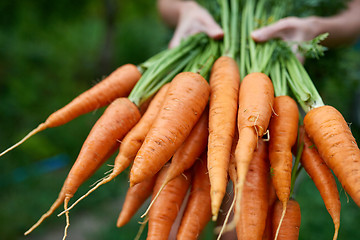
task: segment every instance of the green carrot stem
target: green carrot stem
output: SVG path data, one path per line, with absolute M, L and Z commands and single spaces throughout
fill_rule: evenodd
M 197 72 L 201 75 L 206 79 L 208 79 L 208 77 L 207 77 L 211 69 L 213 64 L 218 57 L 219 57 L 219 53 L 220 45 L 219 43 L 213 40 L 210 40 L 210 44 L 209 49 L 203 56 L 202 61 L 204 62 L 201 67 Z
M 164 55 L 167 53 L 168 49 L 164 49 L 166 50 L 163 50 L 151 57 L 144 62 L 140 64 L 137 66 L 139 70 L 142 74 L 154 64 Z
M 239 16 L 239 1 L 237 0 L 231 0 L 231 13 L 230 32 L 231 38 L 230 42 L 230 46 L 229 55 L 230 57 L 235 58 L 235 57 L 238 52 L 239 48 L 238 40 Z
M 229 7 L 228 0 L 222 0 L 221 3 L 221 20 L 222 26 L 224 33 L 223 41 L 224 43 L 223 55 L 229 55 L 230 53 L 231 42 L 230 29 L 230 12 Z
M 293 53 L 289 53 L 289 57 L 285 60 L 286 67 L 289 74 L 288 81 L 291 90 L 292 90 L 293 94 L 302 108 L 306 113 L 312 109 L 324 105 L 321 97 L 308 74 L 301 63 L 300 63 L 296 57 Z
M 275 95 L 276 96 L 280 96 L 282 95 L 281 90 L 281 70 L 280 63 L 281 62 L 277 61 L 272 65 L 272 71 L 270 72 L 270 76 L 273 84 Z
M 254 15 L 255 7 L 253 1 L 248 1 L 249 6 L 248 13 L 248 20 L 247 24 L 248 24 L 246 40 L 248 41 L 249 52 L 250 56 L 251 63 L 251 67 L 249 70 L 249 72 L 259 72 L 258 62 L 256 56 L 257 55 L 256 50 L 256 43 L 252 40 L 251 35 L 251 33 L 254 29 L 254 23 L 255 19 Z
M 166 76 L 170 73 L 174 74 L 174 69 L 180 71 L 190 60 L 194 55 L 190 53 L 192 53 L 197 47 L 202 45 L 208 41 L 208 39 L 205 34 L 201 33 L 192 36 L 181 42 L 179 46 L 175 47 L 176 48 L 166 50 L 160 57 L 155 57 L 152 63 L 142 76 L 131 92 L 128 98 L 138 106 L 139 106 L 150 97 L 164 84 L 173 78 Z
M 239 66 L 240 74 L 241 78 L 244 78 L 247 74 L 247 68 L 246 64 L 248 63 L 247 58 L 248 54 L 247 53 L 247 43 L 246 39 L 247 27 L 247 12 L 248 6 L 245 2 L 245 4 L 243 8 L 241 19 L 240 40 L 240 61 Z
M 193 51 L 180 62 L 167 74 L 162 78 L 160 78 L 160 76 L 158 81 L 154 81 L 152 85 L 148 88 L 151 89 L 143 95 L 141 99 L 139 99 L 139 103 L 140 105 L 143 103 L 154 94 L 164 85 L 172 80 L 177 74 L 181 72 L 189 61 L 200 52 L 200 49 L 194 49 L 194 51 Z

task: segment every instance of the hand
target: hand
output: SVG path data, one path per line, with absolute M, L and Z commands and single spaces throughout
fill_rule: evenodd
M 277 38 L 281 39 L 285 41 L 307 41 L 312 39 L 318 35 L 318 31 L 316 30 L 316 26 L 314 26 L 314 22 L 315 18 L 313 17 L 302 18 L 291 17 L 284 18 L 273 24 L 256 30 L 252 32 L 251 36 L 255 42 L 263 42 L 267 41 L 271 39 Z
M 180 41 L 188 36 L 201 32 L 206 33 L 210 38 L 218 39 L 222 38 L 224 34 L 221 28 L 215 21 L 208 11 L 199 5 L 195 2 L 191 1 L 183 1 L 179 9 L 179 16 L 175 32 L 169 44 L 169 47 L 172 48 L 179 45 Z
M 252 32 L 251 36 L 255 42 L 264 42 L 273 39 L 278 38 L 290 42 L 298 42 L 311 40 L 319 34 L 315 24 L 316 18 L 314 17 L 301 18 L 293 17 L 289 17 L 282 19 L 273 24 L 256 30 Z M 295 43 L 292 47 L 292 51 L 296 54 L 297 57 L 303 64 L 304 60 L 304 56 L 297 52 L 297 46 Z

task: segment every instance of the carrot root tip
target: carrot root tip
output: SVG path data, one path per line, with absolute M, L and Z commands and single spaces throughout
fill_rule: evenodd
M 64 201 L 64 208 L 66 212 L 65 211 L 66 219 L 66 227 L 65 225 L 63 240 L 65 240 L 67 236 L 68 229 L 70 225 L 69 214 L 68 210 L 67 212 L 68 205 L 70 198 L 68 197 L 66 197 Z
M 110 174 L 110 175 L 101 179 L 99 180 L 101 181 L 95 181 L 96 185 L 93 187 L 86 193 L 78 199 L 68 208 L 64 209 L 64 211 L 63 211 L 57 215 L 59 217 L 64 214 L 66 214 L 73 208 L 82 200 L 85 198 L 102 185 L 109 182 L 110 181 L 116 177 L 112 174 Z
M 17 147 L 23 143 L 31 137 L 41 131 L 45 130 L 47 127 L 48 126 L 44 123 L 41 123 L 41 124 L 29 133 L 22 139 L 18 142 L 12 146 L 0 153 L 0 157 L 4 155 L 8 152 L 12 150 Z
M 285 201 L 283 204 L 283 209 L 281 217 L 277 228 L 274 240 L 277 240 L 280 230 L 281 226 L 285 216 L 286 212 L 286 207 L 287 203 Z

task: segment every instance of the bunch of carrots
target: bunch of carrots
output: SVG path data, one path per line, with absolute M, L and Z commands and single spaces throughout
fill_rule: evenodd
M 29 234 L 63 204 L 66 217 L 65 240 L 70 223 L 69 212 L 79 202 L 101 186 L 112 180 L 130 166 L 130 183 L 122 210 L 117 221 L 118 228 L 124 226 L 152 194 L 152 199 L 145 213 L 141 229 L 148 222 L 147 239 L 168 239 L 172 227 L 179 214 L 181 219 L 176 239 L 197 239 L 208 222 L 217 220 L 228 186 L 233 186 L 233 201 L 223 224 L 215 230 L 219 240 L 224 232 L 236 229 L 238 239 L 298 239 L 300 224 L 300 207 L 293 195 L 294 183 L 303 167 L 313 180 L 334 223 L 334 239 L 337 239 L 340 223 L 340 199 L 333 172 L 351 198 L 360 206 L 360 189 L 357 183 L 360 178 L 360 151 L 345 120 L 335 108 L 325 105 L 306 71 L 291 50 L 291 46 L 279 40 L 274 40 L 258 45 L 249 36 L 253 30 L 286 16 L 284 2 L 269 6 L 266 0 L 250 0 L 240 4 L 237 0 L 222 0 L 218 3 L 221 10 L 221 24 L 225 33 L 223 41 L 213 41 L 203 34 L 197 34 L 186 39 L 177 48 L 164 50 L 138 66 L 128 64 L 120 67 L 101 82 L 80 95 L 64 107 L 52 114 L 41 124 L 18 143 L 3 152 L 0 156 L 21 144 L 35 134 L 48 128 L 60 126 L 83 114 L 108 105 L 103 114 L 94 125 L 83 145 L 77 158 L 66 179 L 58 197 L 50 208 L 25 234 Z M 110 173 L 70 206 L 70 202 L 81 185 L 118 150 L 114 165 Z M 311 43 L 316 44 L 326 36 L 320 36 Z M 139 108 L 146 108 L 143 114 Z

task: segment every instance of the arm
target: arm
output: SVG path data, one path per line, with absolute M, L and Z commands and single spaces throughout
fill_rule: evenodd
M 349 3 L 347 9 L 336 15 L 329 17 L 319 17 L 313 16 L 305 18 L 290 17 L 279 20 L 277 23 L 257 30 L 252 33 L 252 38 L 258 42 L 263 42 L 273 38 L 279 38 L 288 41 L 307 41 L 323 33 L 328 32 L 329 36 L 324 42 L 323 44 L 329 47 L 333 47 L 341 45 L 353 43 L 360 35 L 360 0 L 354 0 Z
M 157 0 L 160 15 L 168 25 L 172 27 L 176 27 L 173 37 L 170 42 L 169 47 L 174 47 L 178 45 L 182 39 L 188 36 L 196 33 L 203 32 L 215 39 L 223 38 L 223 32 L 221 28 L 215 21 L 207 10 L 202 7 L 194 1 L 172 0 Z

